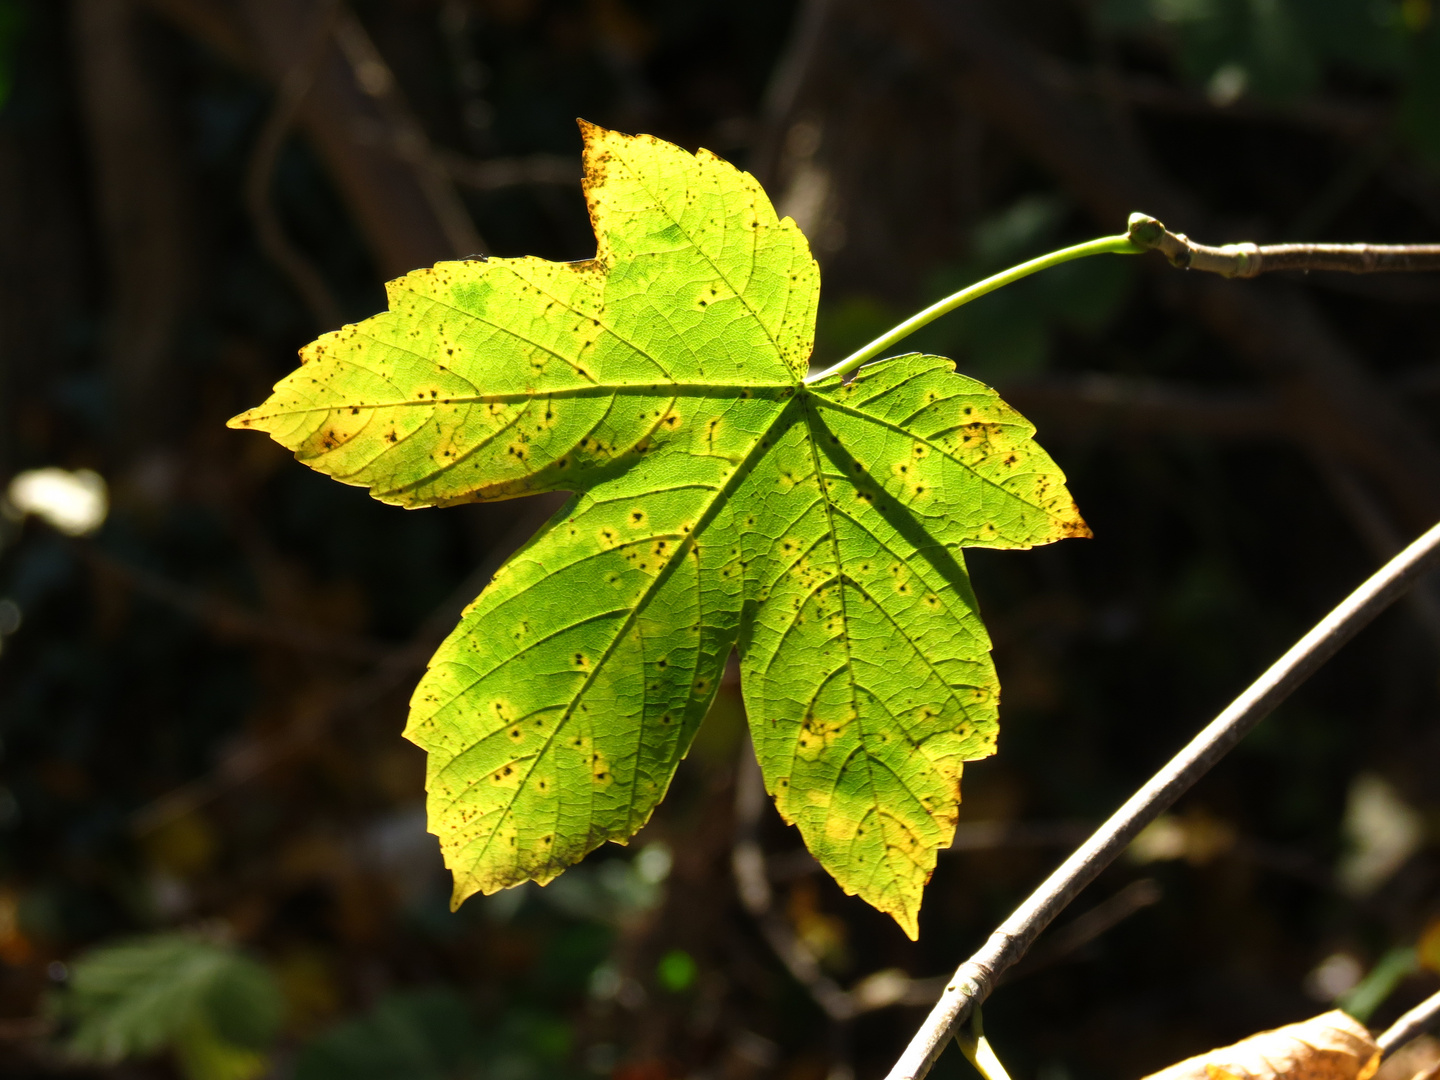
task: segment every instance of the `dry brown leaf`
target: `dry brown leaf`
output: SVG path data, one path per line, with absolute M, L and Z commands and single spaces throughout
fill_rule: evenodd
M 1385 1060 L 1373 1080 L 1433 1080 L 1440 1075 L 1440 1040 L 1428 1035 L 1422 1035 L 1400 1047 Z
M 1371 1080 L 1380 1064 L 1380 1049 L 1365 1027 L 1341 1010 L 1335 1010 L 1306 1021 L 1259 1033 L 1234 1044 L 1192 1057 L 1151 1075 L 1144 1080 Z

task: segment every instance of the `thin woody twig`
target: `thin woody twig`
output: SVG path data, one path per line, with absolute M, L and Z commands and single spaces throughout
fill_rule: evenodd
M 818 960 L 787 924 L 773 909 L 773 898 L 763 852 L 756 834 L 765 799 L 763 780 L 759 768 L 747 742 L 742 754 L 736 789 L 736 839 L 732 854 L 732 868 L 742 906 L 755 921 L 767 942 L 789 972 L 834 1023 L 843 1023 L 853 1018 L 859 1010 L 849 994 L 821 970 Z
M 309 94 L 328 51 L 340 12 L 340 0 L 330 0 L 319 15 L 310 46 L 301 60 L 294 65 L 281 82 L 274 107 L 264 123 L 247 166 L 244 191 L 246 204 L 262 250 L 285 275 L 302 298 L 319 328 L 328 329 L 338 326 L 342 321 L 338 304 L 319 271 L 288 238 L 270 197 L 273 173 L 282 146 Z
M 1189 281 L 1164 284 L 1166 302 L 1191 317 L 1269 381 L 1297 430 L 1352 462 L 1413 527 L 1440 517 L 1440 451 L 1431 435 L 1381 388 L 1367 365 L 1330 330 L 1318 304 L 1289 283 L 1257 291 L 1232 289 L 1212 275 L 1189 276 Z M 1053 174 L 1067 194 L 1099 221 L 1117 220 L 1139 205 L 1151 208 L 1163 219 L 1214 222 L 1189 191 L 1175 184 L 1142 148 L 1119 138 L 1094 108 L 1046 83 L 1039 52 L 986 15 L 985 5 L 929 0 L 904 0 L 888 6 L 909 46 L 953 74 L 955 91 L 964 111 L 976 111 L 1030 159 Z
M 381 642 L 333 634 L 322 629 L 282 622 L 200 590 L 193 589 L 164 576 L 112 556 L 93 543 L 79 542 L 80 555 L 99 571 L 112 575 L 130 589 L 190 617 L 222 637 L 241 638 L 303 652 L 363 663 L 382 662 L 395 650 Z
M 1088 945 L 1138 912 L 1159 902 L 1163 896 L 1163 890 L 1154 878 L 1142 878 L 1127 885 L 1118 892 L 1057 930 L 1041 947 L 1035 950 L 1007 973 L 1006 983 L 1061 961 Z
M 1392 245 L 1358 244 L 1291 244 L 1259 245 L 1247 242 L 1214 247 L 1196 243 L 1183 234 L 1171 232 L 1158 220 L 1142 213 L 1132 213 L 1129 219 L 1128 237 L 1139 247 L 1160 252 L 1176 267 L 1213 273 L 1229 278 L 1252 278 L 1264 273 L 1284 271 L 1329 271 L 1359 274 L 1385 272 L 1440 271 L 1440 244 Z
M 461 610 L 482 590 L 502 564 L 557 505 L 556 499 L 534 498 L 518 512 L 513 525 L 492 548 L 486 559 L 441 602 L 418 628 L 410 642 L 387 653 L 366 675 L 352 683 L 341 696 L 304 714 L 279 733 L 265 739 L 243 744 L 218 765 L 217 769 L 177 787 L 135 811 L 130 818 L 130 830 L 140 836 L 212 802 L 225 793 L 249 783 L 283 761 L 316 742 L 339 718 L 360 712 L 401 688 L 417 671 L 422 670 L 432 652 L 459 617 Z
M 485 192 L 523 185 L 550 185 L 580 188 L 583 169 L 580 160 L 552 154 L 536 154 L 528 156 L 479 160 L 444 150 L 435 150 L 436 160 L 455 184 L 474 190 Z
M 455 257 L 466 258 L 484 253 L 486 247 L 454 185 L 425 132 L 407 105 L 394 75 L 363 25 L 353 12 L 344 8 L 335 29 L 335 39 L 361 88 L 375 103 L 381 114 L 386 130 L 383 137 L 390 143 L 389 149 L 409 164 L 426 201 L 450 244 Z
M 1053 919 L 1127 847 L 1143 828 L 1156 819 L 1278 705 L 1368 623 L 1407 592 L 1429 570 L 1440 564 L 1440 525 L 1435 525 L 1373 575 L 1312 629 L 1140 789 L 1002 923 L 979 951 L 959 967 L 939 1000 L 890 1073 L 887 1080 L 918 1080 L 926 1075 L 945 1046 L 994 987 L 999 977 L 1019 960 Z
M 1359 479 L 1345 462 L 1316 454 L 1317 465 L 1331 489 L 1337 504 L 1350 519 L 1357 532 L 1376 558 L 1388 559 L 1401 549 L 1404 539 L 1384 507 Z M 1425 581 L 1417 585 L 1405 599 L 1405 603 L 1436 648 L 1440 650 L 1440 597 L 1433 581 Z
M 767 186 L 776 182 L 780 163 L 780 150 L 797 105 L 816 65 L 835 0 L 805 0 L 796 11 L 790 40 L 774 69 L 762 104 L 761 127 L 754 171 Z
M 832 1022 L 838 1043 L 844 1044 L 844 1026 L 858 1015 L 896 1005 L 932 1005 L 945 981 L 944 976 L 916 979 L 893 967 L 873 972 L 846 990 L 822 970 L 818 957 L 774 907 L 771 873 L 757 834 L 766 799 L 762 773 L 747 740 L 743 749 L 737 775 L 735 809 L 735 841 L 732 850 L 732 870 L 741 903 L 770 947 L 788 971 Z M 830 1075 L 844 1074 L 848 1066 L 842 1062 Z
M 1413 1039 L 1440 1024 L 1440 992 L 1438 992 L 1404 1014 L 1376 1039 L 1383 1055 L 1388 1055 Z

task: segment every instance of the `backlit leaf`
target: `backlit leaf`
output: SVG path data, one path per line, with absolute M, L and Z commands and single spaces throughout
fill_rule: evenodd
M 454 902 L 530 880 L 546 882 L 603 842 L 628 840 L 652 814 L 713 698 L 729 653 L 739 650 L 744 698 L 759 760 L 775 804 L 842 887 L 889 913 L 914 937 L 921 891 L 955 826 L 962 763 L 993 753 L 998 686 L 960 550 L 967 546 L 1018 548 L 1088 533 L 1053 462 L 1031 441 L 1032 427 L 986 387 L 954 372 L 950 360 L 910 354 L 867 365 L 850 381 L 803 382 L 812 345 L 819 273 L 799 228 L 778 216 L 755 180 L 710 154 L 584 125 L 587 198 L 599 245 L 595 260 L 567 265 L 526 258 L 443 263 L 390 283 L 390 311 L 318 339 L 267 402 L 231 423 L 267 431 L 310 466 L 405 507 L 501 499 L 552 489 L 577 493 L 497 574 L 437 653 L 413 698 L 407 736 L 429 752 L 430 821 L 456 879 Z
M 1381 1051 L 1363 1024 L 1338 1009 L 1308 1020 L 1256 1034 L 1235 1044 L 1192 1057 L 1151 1075 L 1145 1080 L 1370 1080 L 1380 1064 Z

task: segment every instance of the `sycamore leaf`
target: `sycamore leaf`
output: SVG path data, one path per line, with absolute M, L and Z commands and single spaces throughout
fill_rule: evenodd
M 1304 1021 L 1257 1034 L 1232 1045 L 1192 1057 L 1151 1075 L 1145 1080 L 1370 1080 L 1380 1065 L 1381 1051 L 1366 1028 L 1343 1011 L 1335 1010 Z
M 892 915 L 913 938 L 922 888 L 954 831 L 962 763 L 993 753 L 998 688 L 961 547 L 1021 548 L 1087 532 L 1054 464 L 1031 440 L 1033 428 L 989 390 L 936 357 L 905 355 L 864 366 L 852 381 L 806 382 L 819 281 L 806 241 L 792 220 L 779 220 L 757 181 L 710 154 L 583 124 L 586 198 L 599 244 L 595 260 L 567 265 L 526 258 L 444 263 L 389 284 L 390 311 L 318 339 L 267 402 L 231 423 L 267 431 L 311 466 L 404 507 L 500 499 L 552 489 L 578 493 L 497 574 L 436 654 L 413 698 L 406 736 L 428 751 L 429 819 L 455 877 L 455 902 L 530 880 L 546 882 L 606 840 L 625 842 L 649 819 L 712 700 L 729 653 L 739 648 L 744 700 L 768 791 L 840 886 Z
M 97 948 L 76 960 L 69 986 L 58 1001 L 60 1015 L 73 1026 L 67 1050 L 79 1061 L 109 1064 L 170 1049 L 175 1052 L 188 1080 L 253 1080 L 268 1070 L 268 1055 L 264 1052 L 278 1033 L 284 1000 L 266 968 L 228 946 L 183 933 L 163 933 Z

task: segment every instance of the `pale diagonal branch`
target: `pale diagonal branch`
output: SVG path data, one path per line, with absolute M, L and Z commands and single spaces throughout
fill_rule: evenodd
M 1383 1055 L 1388 1055 L 1413 1039 L 1440 1025 L 1440 992 L 1439 991 L 1404 1014 L 1376 1039 Z
M 1287 271 L 1331 271 L 1357 274 L 1387 272 L 1440 271 L 1440 244 L 1383 245 L 1358 243 L 1336 244 L 1323 243 L 1258 245 L 1248 242 L 1214 247 L 1193 242 L 1185 234 L 1171 232 L 1157 219 L 1141 213 L 1130 214 L 1128 236 L 1136 246 L 1161 252 L 1175 267 L 1213 273 L 1230 278 L 1252 278 L 1264 273 Z
M 1429 570 L 1440 564 L 1440 525 L 1435 525 L 1378 571 L 1313 628 L 1138 791 L 1074 853 L 992 934 L 983 947 L 957 969 L 940 999 L 889 1074 L 888 1080 L 917 1080 L 925 1076 L 945 1046 L 994 987 L 999 976 L 1019 960 L 1053 919 L 1126 848 L 1138 833 L 1170 806 L 1278 705 L 1368 623 L 1407 592 Z

